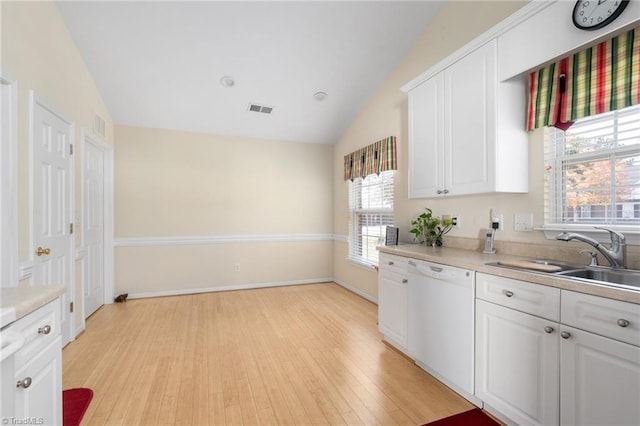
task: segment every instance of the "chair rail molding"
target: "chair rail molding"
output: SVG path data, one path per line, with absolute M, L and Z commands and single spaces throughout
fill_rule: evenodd
M 319 233 L 321 234 L 282 234 L 260 235 L 238 235 L 216 236 L 187 236 L 165 237 L 131 237 L 115 238 L 114 243 L 114 247 L 131 247 L 154 246 L 181 245 L 209 244 L 245 243 L 268 242 L 285 242 L 308 241 L 330 241 L 334 239 L 333 234 Z

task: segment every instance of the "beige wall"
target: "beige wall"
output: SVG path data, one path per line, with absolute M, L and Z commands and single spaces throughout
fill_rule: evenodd
M 505 216 L 505 230 L 497 233 L 496 240 L 541 243 L 547 242 L 541 232 L 513 232 L 513 215 L 517 212 L 534 212 L 534 225 L 539 226 L 542 222 L 542 131 L 533 132 L 530 137 L 530 190 L 528 194 L 514 194 L 484 195 L 435 199 L 409 200 L 407 178 L 407 96 L 399 88 L 522 7 L 527 2 L 447 2 L 447 3 L 421 36 L 398 66 L 386 80 L 335 146 L 334 153 L 334 218 L 334 232 L 339 235 L 348 235 L 348 222 L 347 183 L 342 180 L 340 172 L 345 154 L 389 135 L 397 135 L 399 168 L 395 175 L 395 188 L 394 207 L 397 225 L 401 230 L 401 240 L 410 241 L 410 222 L 426 207 L 433 209 L 436 214 L 454 214 L 460 217 L 462 225 L 447 235 L 451 243 L 451 237 L 479 238 L 481 229 L 487 227 L 491 208 Z M 347 242 L 335 241 L 334 246 L 334 275 L 338 280 L 343 281 L 377 298 L 376 273 L 354 265 L 347 260 Z
M 75 185 L 76 217 L 80 212 L 81 201 L 80 184 L 80 160 L 82 155 L 80 140 L 81 129 L 92 129 L 94 114 L 99 113 L 106 121 L 107 144 L 113 145 L 113 125 L 108 111 L 54 3 L 49 1 L 39 2 L 13 2 L 1 1 L 1 66 L 3 77 L 16 80 L 18 85 L 17 137 L 18 141 L 18 208 L 19 230 L 19 259 L 23 263 L 32 261 L 32 253 L 30 229 L 31 219 L 30 193 L 31 189 L 30 174 L 30 91 L 32 91 L 75 123 Z M 80 307 L 82 302 L 82 282 L 76 281 L 76 307 Z M 81 324 L 81 309 L 76 309 L 76 325 Z M 76 236 L 76 242 L 80 245 L 80 232 Z M 29 285 L 26 279 L 21 285 Z
M 116 247 L 116 291 L 137 294 L 164 291 L 261 283 L 277 283 L 332 277 L 332 245 L 329 239 L 332 232 L 332 146 L 295 143 L 164 130 L 117 126 L 115 153 L 115 226 L 116 244 L 124 238 L 142 238 L 183 237 L 187 239 L 209 237 L 215 241 L 204 244 L 143 245 L 135 247 Z M 254 236 L 267 237 L 268 241 L 256 242 Z M 271 241 L 282 237 L 293 241 L 281 242 Z M 231 242 L 219 242 L 220 237 L 229 237 Z M 233 271 L 236 263 L 240 264 L 240 271 Z M 247 242 L 235 242 L 240 238 Z

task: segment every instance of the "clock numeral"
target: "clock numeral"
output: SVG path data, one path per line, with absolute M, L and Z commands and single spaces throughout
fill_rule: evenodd
M 583 8 L 587 8 L 589 5 L 590 4 L 589 1 L 586 1 L 582 4 Z

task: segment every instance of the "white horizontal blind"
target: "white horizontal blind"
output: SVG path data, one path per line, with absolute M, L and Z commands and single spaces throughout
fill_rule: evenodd
M 580 119 L 565 132 L 551 127 L 545 127 L 545 225 L 588 224 L 634 226 L 640 225 L 640 104 L 616 111 Z
M 350 232 L 349 239 L 349 257 L 352 261 L 368 265 L 374 265 L 378 263 L 378 254 L 376 246 L 384 243 L 386 226 L 392 226 L 394 221 L 393 208 L 393 171 L 385 171 L 378 175 L 374 174 L 370 175 L 365 178 L 358 178 L 349 183 Z

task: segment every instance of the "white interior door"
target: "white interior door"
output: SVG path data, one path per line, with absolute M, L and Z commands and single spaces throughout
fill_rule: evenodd
M 106 157 L 105 152 L 93 143 L 89 137 L 85 136 L 83 164 L 83 235 L 86 252 L 86 264 L 84 290 L 84 317 L 88 317 L 104 304 L 105 270 L 104 258 L 105 250 L 105 243 L 104 239 L 105 229 L 105 164 Z
M 34 266 L 33 281 L 35 285 L 65 285 L 67 292 L 61 297 L 62 305 L 61 319 L 62 345 L 66 344 L 73 339 L 73 316 L 71 312 L 74 292 L 73 281 L 73 268 L 72 212 L 73 190 L 72 147 L 73 125 L 36 97 L 32 96 L 33 117 L 32 130 L 33 143 L 32 148 L 33 170 L 32 189 Z

